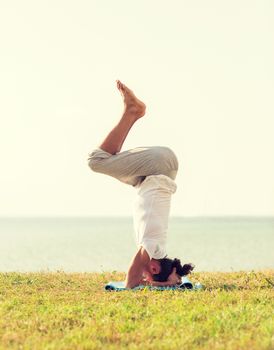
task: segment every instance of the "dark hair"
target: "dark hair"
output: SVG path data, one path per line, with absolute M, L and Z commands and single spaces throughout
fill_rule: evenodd
M 173 268 L 176 268 L 176 273 L 180 276 L 185 276 L 189 274 L 194 268 L 195 267 L 193 264 L 189 263 L 190 264 L 184 264 L 182 267 L 180 260 L 176 258 L 174 259 L 166 258 L 162 258 L 164 259 L 157 259 L 159 260 L 161 269 L 159 274 L 155 274 L 152 276 L 154 281 L 164 282 L 167 281 L 167 280 L 169 276 L 172 272 Z

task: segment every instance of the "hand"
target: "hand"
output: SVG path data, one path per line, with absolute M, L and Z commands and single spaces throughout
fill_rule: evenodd
M 174 285 L 180 283 L 181 283 L 181 276 L 179 276 L 176 272 L 176 268 L 173 268 L 172 272 L 169 276 L 167 281 L 172 285 Z
M 147 272 L 149 271 L 144 271 L 143 275 L 143 279 L 149 282 L 153 281 L 153 279 L 151 273 Z

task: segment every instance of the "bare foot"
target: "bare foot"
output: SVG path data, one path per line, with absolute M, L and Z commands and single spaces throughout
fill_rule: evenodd
M 117 81 L 117 87 L 119 90 L 124 99 L 125 111 L 126 112 L 133 115 L 137 119 L 143 116 L 144 116 L 146 109 L 146 105 L 135 96 L 132 90 L 131 90 L 125 85 L 118 80 Z

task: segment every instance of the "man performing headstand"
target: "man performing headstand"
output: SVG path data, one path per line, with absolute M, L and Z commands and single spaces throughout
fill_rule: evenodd
M 134 207 L 134 226 L 138 250 L 132 260 L 126 276 L 126 288 L 133 288 L 141 284 L 150 284 L 156 286 L 168 286 L 175 285 L 181 282 L 181 277 L 190 273 L 194 266 L 190 264 L 181 265 L 180 260 L 167 258 L 166 245 L 168 222 L 170 208 L 171 196 L 176 190 L 175 180 L 178 169 L 178 161 L 173 151 L 166 147 L 142 147 L 120 152 L 123 144 L 132 126 L 137 120 L 145 115 L 146 105 L 136 97 L 132 91 L 119 81 L 117 81 L 117 87 L 124 98 L 124 112 L 119 122 L 110 132 L 101 145 L 89 155 L 89 166 L 94 171 L 111 176 L 126 184 L 134 186 L 137 192 L 137 197 Z

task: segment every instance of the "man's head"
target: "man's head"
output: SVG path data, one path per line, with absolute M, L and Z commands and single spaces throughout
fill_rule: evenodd
M 150 263 L 150 272 L 154 281 L 163 282 L 167 281 L 169 276 L 172 272 L 174 268 L 176 268 L 176 272 L 179 276 L 183 276 L 187 275 L 194 269 L 194 265 L 192 264 L 184 264 L 182 267 L 180 260 L 176 258 L 174 259 L 164 258 L 162 259 L 152 259 Z

